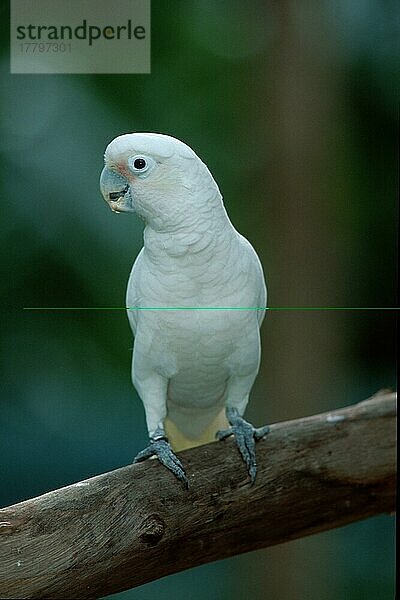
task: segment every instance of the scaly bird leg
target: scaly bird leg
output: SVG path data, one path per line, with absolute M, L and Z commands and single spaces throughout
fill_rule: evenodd
M 152 456 L 157 456 L 160 462 L 166 467 L 181 481 L 188 487 L 188 481 L 186 477 L 182 463 L 173 452 L 166 436 L 164 429 L 159 426 L 149 438 L 150 442 L 149 446 L 137 454 L 133 462 L 135 463 L 143 461 Z
M 226 410 L 226 415 L 231 426 L 229 429 L 218 431 L 216 435 L 218 440 L 223 440 L 229 436 L 234 434 L 235 442 L 244 461 L 251 479 L 251 484 L 254 484 L 257 471 L 255 448 L 255 442 L 265 436 L 269 431 L 269 425 L 258 428 L 256 428 L 241 417 L 237 409 L 229 407 Z

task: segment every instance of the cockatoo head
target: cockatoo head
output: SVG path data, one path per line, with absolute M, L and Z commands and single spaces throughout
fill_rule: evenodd
M 118 136 L 107 147 L 105 153 L 105 165 L 100 178 L 100 188 L 104 198 L 114 212 L 137 212 L 144 220 L 157 228 L 164 228 L 171 224 L 181 221 L 183 213 L 193 210 L 205 210 L 207 203 L 217 202 L 222 203 L 218 188 L 208 169 L 191 148 L 182 142 L 170 136 L 153 133 L 132 133 Z

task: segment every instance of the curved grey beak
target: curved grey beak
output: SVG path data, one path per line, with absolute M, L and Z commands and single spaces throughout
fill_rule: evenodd
M 104 166 L 100 178 L 100 189 L 104 198 L 114 212 L 133 212 L 129 183 L 122 175 Z

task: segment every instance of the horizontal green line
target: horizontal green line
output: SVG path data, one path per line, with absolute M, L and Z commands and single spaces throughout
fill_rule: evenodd
M 144 307 L 140 306 L 128 307 L 81 307 L 23 307 L 23 310 L 36 311 L 67 311 L 90 310 L 94 311 L 111 310 L 186 310 L 254 310 L 283 311 L 319 311 L 323 310 L 336 311 L 398 311 L 400 307 L 228 307 L 211 307 L 186 307 L 182 306 L 162 307 Z

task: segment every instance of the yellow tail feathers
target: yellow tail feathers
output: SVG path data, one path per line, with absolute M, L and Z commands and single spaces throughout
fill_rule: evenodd
M 215 435 L 218 430 L 228 428 L 229 424 L 225 415 L 225 409 L 222 409 L 199 438 L 193 440 L 188 438 L 180 432 L 174 422 L 167 417 L 164 423 L 167 436 L 174 451 L 180 451 L 189 448 L 195 447 L 209 443 L 216 440 Z

